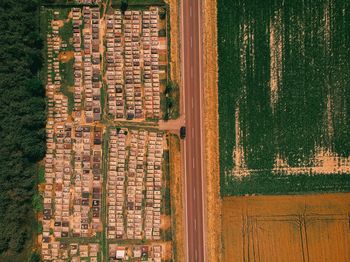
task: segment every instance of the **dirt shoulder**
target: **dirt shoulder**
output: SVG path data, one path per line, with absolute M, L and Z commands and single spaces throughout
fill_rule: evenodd
M 204 109 L 203 122 L 205 133 L 204 145 L 205 165 L 206 200 L 206 207 L 207 213 L 206 219 L 207 231 L 206 235 L 207 261 L 221 261 L 221 210 L 219 164 L 219 152 L 218 129 L 218 85 L 217 32 L 217 5 L 216 0 L 205 0 L 203 3 L 203 46 L 204 58 L 203 63 L 204 77 L 203 81 L 204 87 Z
M 171 199 L 172 215 L 173 239 L 174 243 L 173 254 L 174 261 L 180 262 L 185 261 L 185 243 L 184 237 L 185 233 L 184 226 L 184 219 L 183 190 L 183 183 L 182 168 L 180 148 L 180 141 L 178 136 L 170 134 L 169 138 L 170 162 L 170 189 Z
M 171 41 L 170 46 L 170 76 L 172 81 L 174 81 L 179 84 L 181 83 L 181 75 L 180 52 L 180 44 L 179 17 L 179 0 L 166 0 L 170 8 L 170 26 L 171 24 L 170 33 L 170 37 Z

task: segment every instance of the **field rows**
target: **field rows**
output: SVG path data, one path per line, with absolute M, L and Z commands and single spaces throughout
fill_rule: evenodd
M 298 182 L 316 184 L 316 191 L 329 191 L 346 190 L 348 183 L 343 183 L 344 177 L 323 178 L 330 174 L 348 174 L 350 170 L 350 137 L 348 116 L 350 108 L 348 92 L 350 76 L 349 64 L 350 46 L 350 18 L 345 14 L 350 8 L 350 4 L 345 1 L 318 1 L 310 3 L 298 1 L 264 1 L 244 0 L 236 1 L 218 0 L 219 97 L 220 157 L 222 194 L 246 193 L 244 180 L 249 180 L 249 176 L 264 176 L 270 179 L 295 184 L 294 189 L 287 186 L 280 186 L 281 192 L 311 191 L 314 187 L 298 189 Z M 272 189 L 255 188 L 256 193 L 269 193 Z M 282 175 L 298 174 L 301 178 L 286 178 Z M 310 174 L 322 174 L 312 178 L 310 183 Z M 337 184 L 345 184 L 343 188 L 338 188 Z M 334 180 L 334 187 L 329 181 Z

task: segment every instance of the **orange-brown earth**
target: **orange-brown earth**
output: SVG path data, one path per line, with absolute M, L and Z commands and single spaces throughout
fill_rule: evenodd
M 271 262 L 290 261 L 313 261 L 317 262 L 326 261 L 350 261 L 350 229 L 349 224 L 350 202 L 350 194 L 323 194 L 325 195 L 291 196 L 263 196 L 233 197 L 223 198 L 223 218 L 222 222 L 223 230 L 223 261 L 267 261 Z
M 63 62 L 64 63 L 69 61 L 74 58 L 74 51 L 63 51 L 59 53 L 58 57 L 59 61 Z
M 183 191 L 183 187 L 182 164 L 180 150 L 180 143 L 179 138 L 175 135 L 170 135 L 169 139 L 170 161 L 170 187 L 171 197 L 172 217 L 173 237 L 174 247 L 176 250 L 173 255 L 173 259 L 178 262 L 185 261 L 185 246 L 184 237 L 185 233 L 184 224 L 184 214 Z
M 206 232 L 205 237 L 207 261 L 221 261 L 220 255 L 221 245 L 221 210 L 219 164 L 218 117 L 218 63 L 217 59 L 218 55 L 217 50 L 217 0 L 205 0 L 202 4 L 203 9 L 202 13 L 203 25 L 202 29 L 203 37 L 203 44 L 202 51 L 204 52 L 203 57 L 203 84 L 204 93 L 203 98 L 204 108 L 203 119 L 204 139 L 204 171 L 205 177 L 204 181 L 205 189 L 205 218 Z

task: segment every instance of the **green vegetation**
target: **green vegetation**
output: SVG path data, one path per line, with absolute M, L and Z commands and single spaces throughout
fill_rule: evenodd
M 124 11 L 131 7 L 137 6 L 137 7 L 141 6 L 158 5 L 164 5 L 164 1 L 162 0 L 113 0 L 112 3 L 112 7 L 119 8 Z
M 305 174 L 291 175 L 281 174 L 261 173 L 259 172 L 243 178 L 233 178 L 229 180 L 227 179 L 225 184 L 221 189 L 221 195 L 228 195 L 261 194 L 301 194 L 323 192 L 346 192 L 350 191 L 350 180 L 348 174 L 313 174 L 315 175 Z
M 254 193 L 270 194 L 324 191 L 349 191 L 350 176 L 335 175 L 274 175 L 272 171 L 277 157 L 282 158 L 291 167 L 313 167 L 317 150 L 326 149 L 338 156 L 349 157 L 350 151 L 349 113 L 350 109 L 349 85 L 350 81 L 350 40 L 350 21 L 347 14 L 350 10 L 350 2 L 337 0 L 321 0 L 314 2 L 296 1 L 218 0 L 219 100 L 219 128 L 221 188 L 223 195 Z M 245 165 L 242 169 L 251 170 L 251 175 L 242 179 L 234 178 L 230 173 L 236 168 L 233 156 L 237 142 L 241 150 Z M 240 133 L 236 134 L 238 125 Z M 237 134 L 240 140 L 236 141 Z
M 164 176 L 163 179 L 163 183 L 165 186 L 162 193 L 164 196 L 164 200 L 163 213 L 166 215 L 171 215 L 171 204 L 170 185 L 170 174 L 169 155 L 169 151 L 167 150 L 166 149 L 163 153 L 163 168 L 162 166 Z
M 38 193 L 37 193 L 33 196 L 32 201 L 32 203 L 34 211 L 37 212 L 42 212 L 43 210 L 43 197 Z
M 32 262 L 39 262 L 41 261 L 40 254 L 36 252 L 34 252 L 33 254 L 32 252 L 30 259 L 27 261 Z
M 71 39 L 73 36 L 73 26 L 72 19 L 68 20 L 70 21 L 64 23 L 64 24 L 59 30 L 59 34 L 61 38 L 62 42 L 68 44 L 66 50 L 73 50 L 73 46 L 70 44 L 69 44 Z M 62 15 L 62 12 L 65 13 L 61 10 L 65 10 L 64 9 L 60 9 L 60 15 Z M 67 16 L 61 19 L 63 19 L 64 22 L 67 18 Z
M 166 120 L 171 119 L 175 119 L 179 117 L 179 95 L 180 97 L 179 91 L 179 87 L 177 83 L 170 81 L 166 86 L 164 94 L 161 98 L 161 106 L 164 116 L 163 114 L 163 119 Z
M 172 232 L 171 228 L 169 228 L 165 230 L 161 230 L 162 238 L 163 239 L 165 240 L 163 241 L 172 241 Z
M 166 30 L 165 29 L 161 29 L 160 31 L 159 29 L 158 36 L 161 37 L 165 37 L 166 35 Z
M 37 174 L 38 172 L 38 182 L 39 184 L 45 182 L 45 167 L 42 165 L 38 165 Z
M 60 67 L 62 78 L 62 82 L 60 90 L 68 99 L 68 112 L 70 115 L 74 108 L 74 95 L 73 90 L 70 89 L 74 87 L 74 72 L 73 70 L 74 60 L 72 59 L 67 62 L 63 63 L 60 63 Z
M 0 103 L 0 183 L 1 187 L 0 194 L 0 261 L 25 261 L 29 256 L 24 259 L 16 255 L 22 251 L 27 253 L 30 248 L 30 241 L 32 237 L 33 229 L 34 213 L 32 207 L 32 200 L 35 190 L 37 167 L 36 163 L 45 156 L 45 129 L 46 109 L 44 88 L 38 78 L 38 73 L 42 66 L 42 54 L 43 42 L 39 32 L 39 1 L 33 0 L 10 0 L 1 2 L 0 9 L 1 22 L 0 27 L 1 38 L 0 43 L 0 88 L 1 92 Z
M 37 234 L 42 234 L 43 230 L 43 226 L 41 222 L 42 221 L 37 221 L 37 227 L 36 231 L 37 229 Z

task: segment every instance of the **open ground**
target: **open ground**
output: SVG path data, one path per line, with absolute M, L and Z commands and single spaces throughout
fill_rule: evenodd
M 223 261 L 264 261 L 275 262 L 286 261 L 313 261 L 317 262 L 328 261 L 350 261 L 350 229 L 349 224 L 350 202 L 350 194 L 325 194 L 323 195 L 297 196 L 262 196 L 228 197 L 223 200 Z

